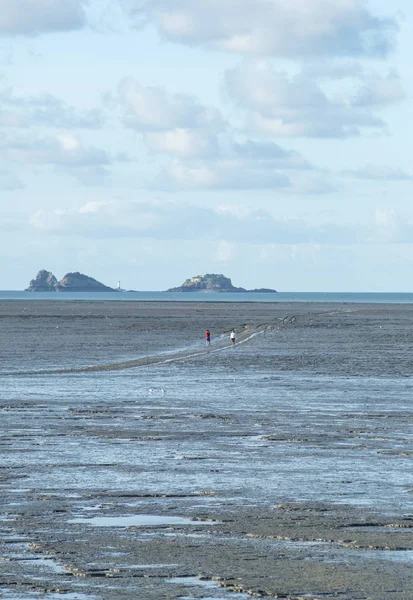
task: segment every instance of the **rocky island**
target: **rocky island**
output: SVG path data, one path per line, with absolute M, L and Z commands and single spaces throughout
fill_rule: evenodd
M 73 272 L 67 273 L 59 282 L 53 273 L 44 270 L 40 270 L 35 279 L 31 280 L 29 286 L 25 291 L 36 292 L 113 292 L 117 291 L 116 289 L 106 286 L 93 278 L 77 272 Z
M 231 279 L 221 274 L 206 274 L 202 276 L 198 275 L 184 281 L 184 283 L 180 286 L 166 290 L 170 292 L 229 292 L 236 293 L 240 292 L 255 293 L 276 293 L 275 289 L 262 288 L 249 290 L 241 287 L 236 287 L 232 285 Z

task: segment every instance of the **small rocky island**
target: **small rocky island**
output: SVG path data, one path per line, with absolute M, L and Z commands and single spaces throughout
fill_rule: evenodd
M 45 270 L 40 270 L 35 279 L 31 280 L 29 286 L 25 291 L 34 292 L 114 292 L 118 290 L 106 286 L 93 278 L 87 276 L 78 272 L 71 272 L 66 274 L 60 282 L 52 273 Z
M 236 293 L 240 292 L 255 293 L 278 293 L 273 289 L 263 288 L 248 290 L 241 287 L 236 287 L 232 285 L 231 279 L 221 274 L 206 274 L 202 276 L 199 275 L 186 280 L 181 286 L 166 290 L 169 292 L 229 292 Z

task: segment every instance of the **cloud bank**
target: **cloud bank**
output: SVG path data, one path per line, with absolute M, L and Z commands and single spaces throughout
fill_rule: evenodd
M 0 0 L 0 36 L 31 36 L 44 33 L 61 32 L 79 29 L 86 25 L 86 16 L 85 9 L 89 2 L 88 0 Z
M 392 209 L 378 209 L 370 221 L 365 224 L 327 222 L 323 224 L 312 223 L 302 218 L 275 219 L 268 211 L 241 205 L 221 205 L 214 209 L 187 203 L 161 200 L 136 202 L 112 201 L 91 201 L 77 208 L 57 208 L 53 210 L 38 210 L 29 217 L 29 224 L 33 231 L 38 231 L 45 235 L 78 236 L 93 239 L 151 239 L 161 241 L 197 241 L 201 240 L 220 243 L 225 251 L 229 252 L 233 244 L 269 245 L 302 244 L 340 246 L 413 243 L 413 224 Z
M 294 137 L 343 138 L 359 135 L 364 129 L 375 130 L 385 130 L 385 123 L 377 113 L 380 109 L 403 99 L 404 95 L 398 75 L 393 71 L 384 75 L 364 71 L 360 66 L 354 65 L 343 72 L 343 65 L 338 65 L 335 72 L 334 65 L 330 65 L 328 70 L 303 69 L 294 75 L 275 69 L 268 61 L 248 61 L 226 72 L 224 78 L 224 87 L 228 96 L 245 114 L 245 126 L 249 131 L 258 135 Z
M 24 168 L 31 167 L 54 167 L 60 172 L 73 177 L 83 184 L 88 185 L 99 185 L 109 173 L 108 168 L 115 160 L 123 160 L 122 157 L 114 157 L 104 150 L 93 146 L 86 146 L 77 135 L 67 132 L 49 136 L 11 134 L 3 136 L 0 141 L 0 158 L 9 164 L 14 164 Z
M 52 211 L 39 210 L 30 217 L 30 225 L 45 234 L 74 235 L 98 238 L 151 238 L 161 240 L 198 240 L 225 241 L 237 243 L 264 244 L 315 243 L 326 244 L 350 244 L 361 240 L 365 232 L 350 227 L 338 226 L 334 224 L 315 226 L 299 219 L 276 220 L 267 212 L 246 207 L 222 206 L 216 209 L 206 208 L 187 203 L 157 201 L 151 202 L 131 202 L 104 201 L 88 203 L 77 209 L 56 209 Z
M 114 97 L 110 98 L 109 105 L 120 110 L 121 120 L 125 126 L 139 132 L 150 151 L 168 156 L 171 160 L 158 176 L 153 186 L 165 189 L 220 190 L 233 189 L 238 190 L 287 188 L 291 186 L 290 177 L 282 171 L 310 169 L 311 165 L 298 153 L 284 148 L 274 142 L 248 139 L 243 136 L 237 137 L 236 132 L 217 109 L 203 105 L 194 97 L 181 94 L 171 94 L 160 88 L 143 86 L 130 76 L 121 81 Z
M 357 169 L 343 171 L 343 174 L 355 178 L 376 181 L 413 181 L 413 175 L 410 174 L 398 168 L 391 167 L 380 165 L 368 164 Z
M 293 58 L 302 58 L 326 56 L 350 56 L 383 57 L 391 51 L 398 28 L 395 19 L 379 17 L 370 10 L 364 0 L 247 0 L 151 0 L 121 0 L 123 7 L 138 28 L 150 22 L 155 25 L 163 37 L 171 41 L 192 46 L 201 46 L 232 53 Z
M 99 129 L 103 124 L 104 120 L 102 112 L 99 108 L 84 110 L 73 107 L 49 93 L 45 93 L 34 96 L 23 97 L 16 95 L 11 87 L 4 86 L 0 91 L 0 127 L 19 128 L 25 128 L 34 126 L 41 127 Z
M 211 107 L 204 106 L 193 96 L 185 94 L 171 94 L 158 87 L 144 87 L 132 77 L 126 77 L 119 83 L 116 100 L 124 112 L 123 120 L 126 126 L 142 131 L 164 131 L 177 128 L 184 129 L 206 129 L 219 132 L 224 126 L 224 121 L 219 110 Z

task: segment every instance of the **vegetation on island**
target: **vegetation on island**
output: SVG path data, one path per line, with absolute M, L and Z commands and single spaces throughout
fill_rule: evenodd
M 167 292 L 220 292 L 239 292 L 272 293 L 276 293 L 276 290 L 267 288 L 262 288 L 249 290 L 241 287 L 234 287 L 230 279 L 222 274 L 206 274 L 204 275 L 199 275 L 185 280 L 181 286 L 168 289 Z

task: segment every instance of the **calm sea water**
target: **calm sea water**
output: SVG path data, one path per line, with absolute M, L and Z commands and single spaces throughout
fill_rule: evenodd
M 61 301 L 73 300 L 86 301 L 171 301 L 204 302 L 315 302 L 350 303 L 409 304 L 413 303 L 413 293 L 359 293 L 337 292 L 294 292 L 264 293 L 212 293 L 196 292 L 188 293 L 154 292 L 147 291 L 143 292 L 89 293 L 81 293 L 73 292 L 67 293 L 11 291 L 0 291 L 0 300 L 42 300 L 49 299 Z

